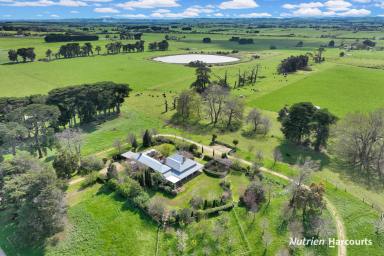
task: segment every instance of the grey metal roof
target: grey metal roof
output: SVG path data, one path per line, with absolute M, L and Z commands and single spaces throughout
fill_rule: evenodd
M 176 183 L 181 180 L 202 169 L 203 165 L 196 162 L 190 159 L 186 158 L 179 154 L 175 154 L 165 159 L 165 164 L 164 164 L 146 154 L 148 152 L 141 153 L 128 152 L 121 155 L 128 159 L 132 159 L 137 161 L 154 170 L 161 173 L 167 180 L 173 183 Z
M 126 158 L 135 160 L 149 167 L 154 170 L 159 172 L 163 174 L 168 171 L 172 169 L 153 158 L 149 156 L 145 153 L 140 153 L 128 152 L 121 155 Z
M 179 172 L 182 172 L 190 168 L 196 164 L 196 162 L 183 156 L 178 154 L 174 154 L 166 159 L 165 164 L 171 167 Z

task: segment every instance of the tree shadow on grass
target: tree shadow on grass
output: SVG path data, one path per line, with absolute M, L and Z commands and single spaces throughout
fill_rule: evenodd
M 171 119 L 165 121 L 163 128 L 168 127 L 170 127 L 175 128 L 187 133 L 195 135 L 202 135 L 219 134 L 223 134 L 235 132 L 239 130 L 241 126 L 239 123 L 235 123 L 231 126 L 230 127 L 226 127 L 226 125 L 220 122 L 214 127 L 212 123 L 204 123 L 196 121 L 190 122 L 182 122 L 182 121 L 178 119 L 176 114 L 174 114 L 171 118 Z
M 103 124 L 107 122 L 115 119 L 119 117 L 119 115 L 117 114 L 111 114 L 104 119 L 101 118 L 91 122 L 90 123 L 82 124 L 78 127 L 83 130 L 82 131 L 86 133 L 90 133 L 95 132 L 98 128 L 98 126 Z
M 332 159 L 332 162 L 329 167 L 333 172 L 337 173 L 342 180 L 344 180 L 356 183 L 362 186 L 368 190 L 374 190 L 375 192 L 382 191 L 384 190 L 384 185 L 383 180 L 380 180 L 379 176 L 371 173 L 367 173 L 366 171 L 358 170 L 351 167 L 342 161 L 337 159 Z
M 330 160 L 329 156 L 324 153 L 320 152 L 317 152 L 311 149 L 301 146 L 296 145 L 288 141 L 284 140 L 282 142 L 277 148 L 281 153 L 282 154 L 283 162 L 293 165 L 298 163 L 302 163 L 309 156 L 312 160 L 319 161 L 320 165 L 320 169 L 329 165 L 330 164 Z

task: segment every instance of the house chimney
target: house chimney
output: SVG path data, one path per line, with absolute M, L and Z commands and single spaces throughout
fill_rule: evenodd
M 182 158 L 182 164 L 184 164 L 186 160 L 186 157 L 184 155 Z

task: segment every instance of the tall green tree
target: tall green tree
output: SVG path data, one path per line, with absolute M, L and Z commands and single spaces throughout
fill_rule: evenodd
M 77 156 L 68 151 L 64 150 L 58 151 L 58 154 L 56 155 L 52 165 L 56 172 L 57 177 L 64 179 L 67 179 L 71 178 L 72 174 L 77 170 L 79 166 L 78 164 L 79 160 L 78 160 Z
M 143 139 L 143 147 L 148 147 L 152 145 L 152 137 L 148 129 L 144 132 Z
M 326 147 L 328 138 L 329 138 L 330 128 L 331 125 L 336 123 L 337 119 L 337 117 L 331 113 L 326 109 L 320 109 L 315 112 L 311 125 L 314 132 L 315 140 L 313 143 L 314 148 L 316 151 L 320 151 L 321 147 Z
M 0 190 L 4 200 L 2 202 L 7 210 L 6 212 L 12 217 L 12 221 L 16 229 L 15 238 L 21 244 L 31 244 L 37 242 L 43 243 L 44 239 L 51 236 L 62 229 L 66 208 L 61 184 L 58 180 L 52 168 L 27 154 L 16 155 L 13 159 L 4 162 L 1 166 L 2 174 L 0 177 Z
M 31 147 L 32 151 L 37 151 L 39 158 L 43 158 L 43 153 L 48 148 L 52 147 L 54 142 L 53 135 L 54 129 L 57 125 L 58 120 L 60 113 L 59 109 L 55 106 L 50 106 L 42 104 L 31 104 L 27 106 L 17 109 L 10 114 L 10 118 L 26 127 L 29 133 L 32 138 Z
M 16 122 L 9 122 L 7 123 L 0 123 L 0 138 L 3 143 L 7 146 L 11 147 L 12 153 L 14 155 L 16 155 L 16 147 L 26 138 L 28 134 L 28 130 L 22 125 Z
M 292 105 L 289 109 L 288 113 L 285 117 L 281 119 L 282 127 L 282 131 L 286 138 L 291 141 L 297 144 L 301 144 L 305 138 L 308 138 L 311 132 L 311 123 L 314 115 L 317 109 L 312 103 L 307 102 L 303 102 Z
M 195 89 L 198 93 L 201 93 L 205 91 L 207 87 L 210 83 L 210 77 L 211 69 L 205 65 L 203 65 L 196 68 L 196 81 L 191 84 L 191 88 Z
M 18 60 L 18 55 L 16 50 L 15 50 L 12 49 L 8 51 L 8 59 L 12 62 L 17 62 Z

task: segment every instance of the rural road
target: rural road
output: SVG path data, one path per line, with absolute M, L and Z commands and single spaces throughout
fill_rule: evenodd
M 342 219 L 337 211 L 336 207 L 327 199 L 329 198 L 324 197 L 325 203 L 326 201 L 326 206 L 333 218 L 336 225 L 337 235 L 338 240 L 346 240 L 346 235 L 344 225 Z M 186 142 L 195 144 L 199 147 L 203 148 L 205 152 L 212 152 L 212 155 L 214 150 L 210 147 L 186 138 L 180 136 L 169 134 L 158 134 L 157 137 L 165 137 L 177 139 Z M 280 173 L 270 170 L 263 167 L 259 169 L 263 172 L 267 173 L 285 180 L 290 182 L 294 181 L 290 178 Z M 338 256 L 347 256 L 347 249 L 344 243 L 338 246 Z M 231 156 L 229 156 L 229 159 L 236 160 L 246 165 L 252 166 L 252 163 L 243 159 Z M 222 152 L 216 149 L 215 148 L 215 152 L 219 153 L 220 156 Z
M 6 255 L 2 249 L 0 247 L 0 256 L 6 256 Z

